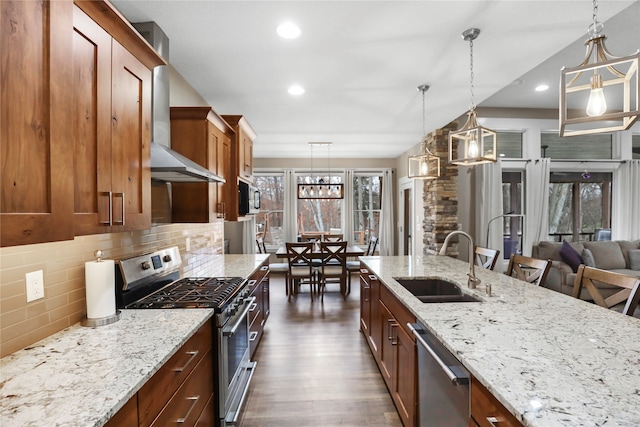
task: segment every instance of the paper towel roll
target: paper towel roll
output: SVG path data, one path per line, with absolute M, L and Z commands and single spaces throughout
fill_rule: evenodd
M 86 292 L 87 314 L 87 319 L 96 319 L 114 315 L 116 311 L 115 300 L 115 273 L 113 260 L 102 260 L 101 262 L 93 261 L 85 263 L 85 278 Z

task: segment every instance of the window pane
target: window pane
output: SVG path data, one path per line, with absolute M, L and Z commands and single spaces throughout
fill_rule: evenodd
M 612 134 L 585 135 L 566 137 L 561 137 L 556 133 L 541 133 L 541 156 L 554 159 L 612 159 Z
M 329 232 L 331 228 L 341 228 L 342 199 L 298 199 L 298 233 L 301 234 L 308 232 Z
M 575 241 L 592 240 L 595 229 L 610 228 L 612 173 L 589 172 L 585 170 L 584 172 L 554 172 L 550 174 L 549 215 L 549 235 L 557 241 Z
M 256 216 L 256 223 L 258 232 L 262 232 L 266 245 L 280 246 L 284 244 L 283 214 L 285 189 L 284 188 L 284 175 L 268 176 L 255 175 L 255 185 L 260 191 L 260 197 L 261 207 L 260 211 Z
M 503 172 L 502 176 L 503 204 L 503 215 L 514 215 L 522 213 L 522 172 Z M 522 254 L 522 229 L 524 222 L 522 217 L 518 216 L 506 216 L 503 221 L 503 232 L 504 244 L 502 254 L 504 259 L 509 259 L 511 254 Z
M 497 132 L 497 146 L 498 152 L 500 157 L 507 158 L 522 158 L 522 133 L 518 132 Z
M 356 245 L 367 245 L 371 236 L 379 236 L 379 225 L 381 205 L 381 190 L 382 176 L 354 176 L 353 183 L 353 207 L 354 211 L 353 224 L 354 235 L 353 240 Z
M 638 135 L 632 135 L 632 158 L 635 159 L 640 159 L 640 134 Z

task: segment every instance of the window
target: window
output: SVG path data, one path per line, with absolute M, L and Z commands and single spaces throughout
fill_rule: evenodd
M 549 236 L 558 241 L 565 239 L 573 241 L 592 240 L 595 229 L 610 228 L 612 173 L 590 173 L 586 171 L 582 173 L 576 172 L 554 172 L 550 173 L 549 196 Z
M 255 175 L 255 185 L 260 191 L 260 211 L 256 216 L 256 224 L 258 233 L 263 233 L 263 237 L 266 245 L 279 246 L 283 246 L 285 241 L 284 236 L 283 220 L 285 188 L 284 181 L 284 176 L 281 174 L 265 175 Z
M 297 199 L 298 220 L 297 229 L 299 234 L 322 232 L 331 232 L 331 229 L 342 230 L 342 213 L 343 199 Z M 334 175 L 328 176 L 319 176 L 299 175 L 297 181 L 299 183 L 317 182 L 317 178 L 322 178 L 324 182 L 338 183 L 342 183 L 342 177 Z
M 354 235 L 353 240 L 355 245 L 367 245 L 371 236 L 379 236 L 381 204 L 382 176 L 378 175 L 372 175 L 356 174 L 353 179 L 353 227 Z
M 554 159 L 612 159 L 612 134 L 607 134 L 585 135 L 566 137 L 561 137 L 556 133 L 541 133 L 541 156 Z
M 497 148 L 500 158 L 522 158 L 522 132 L 497 132 Z
M 522 207 L 523 194 L 522 189 L 522 172 L 502 172 L 502 179 L 503 203 L 503 213 L 505 217 L 503 221 L 504 226 L 503 233 L 504 242 L 503 255 L 503 259 L 509 259 L 511 254 L 522 254 L 522 248 L 523 226 Z

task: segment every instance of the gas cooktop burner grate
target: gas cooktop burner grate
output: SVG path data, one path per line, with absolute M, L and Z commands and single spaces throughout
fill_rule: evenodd
M 171 283 L 151 294 L 129 305 L 127 308 L 210 308 L 219 309 L 223 307 L 236 292 L 240 288 L 244 285 L 245 279 L 238 277 L 226 277 L 222 278 L 183 278 Z

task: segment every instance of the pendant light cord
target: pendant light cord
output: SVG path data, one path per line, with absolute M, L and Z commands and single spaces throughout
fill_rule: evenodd
M 470 111 L 474 111 L 476 107 L 474 100 L 474 81 L 473 60 L 473 40 L 470 40 L 470 92 L 471 96 L 470 100 L 471 102 L 469 107 Z
M 593 0 L 593 4 L 592 23 L 589 27 L 588 29 L 588 33 L 590 37 L 594 37 L 600 34 L 603 29 L 604 25 L 597 20 L 598 5 L 598 1 L 597 0 Z

